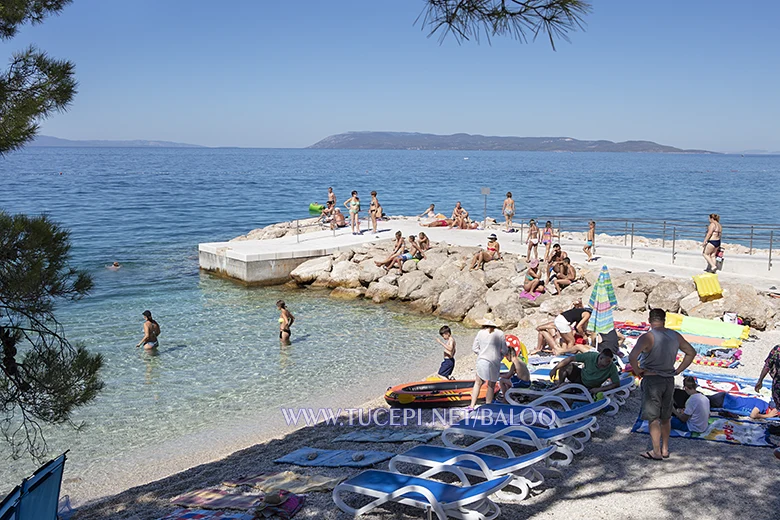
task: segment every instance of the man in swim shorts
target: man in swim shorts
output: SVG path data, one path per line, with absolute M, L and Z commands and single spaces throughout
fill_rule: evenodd
M 593 394 L 614 389 L 620 387 L 620 379 L 618 369 L 614 362 L 614 353 L 609 349 L 604 349 L 600 353 L 591 351 L 577 354 L 566 358 L 553 368 L 549 375 L 552 380 L 558 377 L 560 384 L 567 381 L 585 386 Z M 581 363 L 583 368 L 579 367 L 573 363 Z M 609 379 L 611 384 L 603 385 Z

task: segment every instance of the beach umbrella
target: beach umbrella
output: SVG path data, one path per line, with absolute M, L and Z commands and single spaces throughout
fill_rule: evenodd
M 590 319 L 586 330 L 597 333 L 607 333 L 614 328 L 613 314 L 612 309 L 617 306 L 617 301 L 608 268 L 605 264 L 601 270 L 599 277 L 593 288 L 589 302 L 589 306 L 593 311 Z

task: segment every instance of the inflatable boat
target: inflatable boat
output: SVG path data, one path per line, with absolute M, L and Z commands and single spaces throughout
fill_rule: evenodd
M 435 407 L 468 406 L 471 400 L 471 393 L 475 380 L 442 380 L 440 381 L 425 381 L 406 383 L 388 389 L 385 395 L 385 400 L 390 406 L 399 407 L 413 407 L 418 408 Z M 488 386 L 482 385 L 478 400 L 484 402 Z M 495 389 L 497 395 L 499 388 L 497 383 Z
M 309 204 L 309 211 L 312 213 L 321 213 L 324 208 L 323 204 L 319 204 L 314 202 Z

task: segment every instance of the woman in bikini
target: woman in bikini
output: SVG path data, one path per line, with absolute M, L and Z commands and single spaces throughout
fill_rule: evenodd
M 292 342 L 290 340 L 291 332 L 290 328 L 295 319 L 292 313 L 286 308 L 286 303 L 282 300 L 277 300 L 276 305 L 280 311 L 279 324 L 280 329 L 279 336 L 280 340 L 283 345 L 288 345 Z
M 497 240 L 497 236 L 494 234 L 488 235 L 488 243 L 486 251 L 479 251 L 473 256 L 470 270 L 481 269 L 483 268 L 485 262 L 493 260 L 498 260 L 500 257 L 500 246 Z
M 421 251 L 426 251 L 431 248 L 430 244 L 430 240 L 424 232 L 420 232 L 418 236 L 418 239 L 417 243 Z
M 143 346 L 145 350 L 150 351 L 156 350 L 159 345 L 158 338 L 161 332 L 159 323 L 154 320 L 150 311 L 146 310 L 142 314 L 144 318 L 144 336 L 141 341 L 136 346 L 136 348 Z
M 591 262 L 593 260 L 592 253 L 593 245 L 595 238 L 595 221 L 591 220 L 589 223 L 589 227 L 586 238 L 586 244 L 583 248 L 583 252 L 585 252 L 587 256 L 587 262 Z
M 529 223 L 529 229 L 528 246 L 526 258 L 529 262 L 531 259 L 531 255 L 532 249 L 534 253 L 534 257 L 538 260 L 539 229 L 534 219 L 531 219 Z
M 352 191 L 350 199 L 344 202 L 344 206 L 349 210 L 350 218 L 350 223 L 352 230 L 352 235 L 360 234 L 360 226 L 359 219 L 360 203 L 357 191 Z
M 541 278 L 541 273 L 539 267 L 539 263 L 538 259 L 533 259 L 529 264 L 528 271 L 527 269 L 524 285 L 524 290 L 528 293 L 543 293 L 545 289 L 544 287 L 544 283 Z
M 431 204 L 428 209 L 424 211 L 424 212 L 417 216 L 418 219 L 425 217 L 431 219 L 437 218 L 436 217 L 435 208 L 435 204 Z
M 552 222 L 548 220 L 545 225 L 545 227 L 542 231 L 542 243 L 545 247 L 545 262 L 549 263 L 550 254 L 552 243 L 553 237 L 553 233 Z
M 512 192 L 507 192 L 505 201 L 503 203 L 502 213 L 504 214 L 506 222 L 506 231 L 508 232 L 512 227 L 512 219 L 515 213 L 515 203 L 512 197 Z
M 376 234 L 377 232 L 377 219 L 380 219 L 382 216 L 382 208 L 377 198 L 377 192 L 372 190 L 371 195 L 371 201 L 369 207 L 369 218 L 373 229 L 373 233 Z
M 380 267 L 389 268 L 397 257 L 405 252 L 404 249 L 404 244 L 403 235 L 401 231 L 397 231 L 395 234 L 395 243 L 393 249 L 388 257 L 383 261 L 375 261 L 376 266 Z
M 719 221 L 720 218 L 718 214 L 709 214 L 709 224 L 703 245 L 704 246 L 703 255 L 708 264 L 705 272 L 713 273 L 716 272 L 717 266 L 717 254 L 721 245 L 722 227 Z

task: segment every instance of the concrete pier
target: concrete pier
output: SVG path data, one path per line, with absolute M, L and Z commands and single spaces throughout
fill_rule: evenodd
M 352 235 L 349 227 L 335 231 L 321 231 L 276 239 L 205 243 L 199 245 L 199 262 L 202 269 L 254 285 L 273 285 L 288 282 L 290 272 L 307 260 L 347 250 L 353 247 L 391 239 L 399 229 L 406 237 L 424 231 L 433 242 L 444 242 L 457 246 L 485 246 L 489 234 L 495 231 L 503 252 L 526 254 L 527 243 L 520 241 L 520 234 L 489 230 L 465 230 L 442 228 L 424 228 L 415 220 L 391 220 L 380 223 L 378 235 L 364 231 L 363 235 Z M 600 263 L 636 272 L 652 271 L 662 275 L 684 277 L 702 273 L 706 263 L 700 253 L 692 251 L 676 251 L 673 256 L 671 248 L 634 247 L 633 252 L 629 246 L 603 245 L 596 242 L 596 256 Z M 727 255 L 719 275 L 722 281 L 750 283 L 760 290 L 775 290 L 780 284 L 780 265 L 772 268 L 766 255 Z M 575 262 L 584 263 L 583 243 L 573 240 L 561 239 L 561 246 Z M 539 253 L 544 254 L 543 244 L 539 244 Z M 362 221 L 361 230 L 370 229 Z

